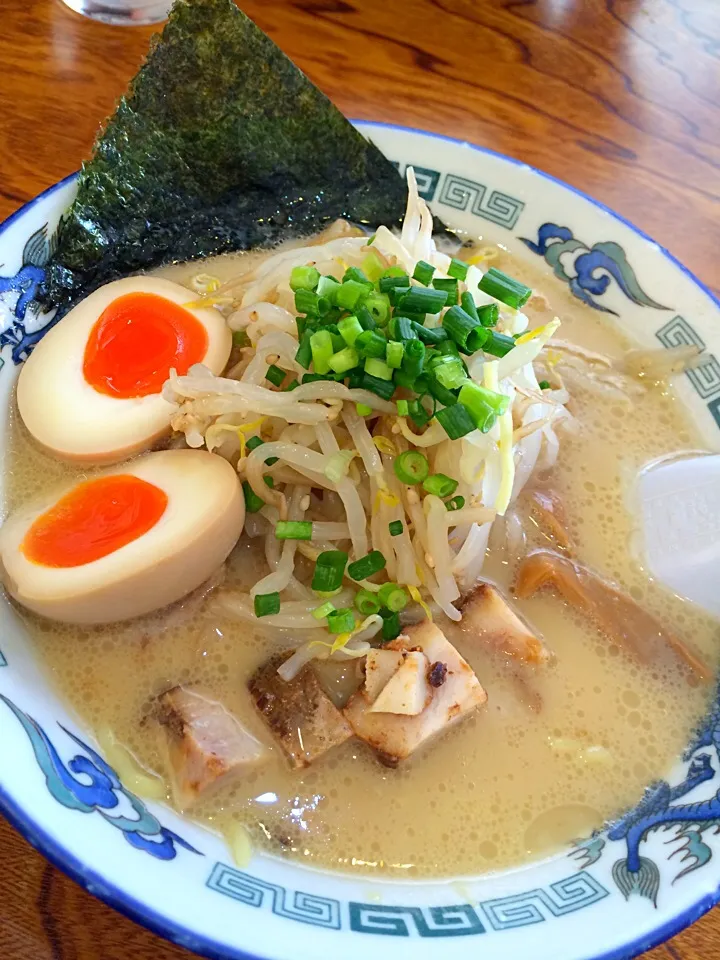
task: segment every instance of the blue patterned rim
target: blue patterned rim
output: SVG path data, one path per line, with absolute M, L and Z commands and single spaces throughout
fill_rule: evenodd
M 37 823 L 0 787 L 0 812 L 21 835 L 48 860 L 87 891 L 133 921 L 180 946 L 214 960 L 268 960 L 197 934 L 188 928 L 175 923 L 125 892 L 94 871 L 90 870 Z M 720 309 L 720 299 L 671 253 L 626 219 L 580 190 L 530 165 L 492 150 L 450 137 L 413 128 L 380 122 L 355 120 L 363 128 L 396 130 L 402 133 L 413 133 L 494 157 L 512 165 L 526 169 L 574 194 L 603 211 L 655 246 L 681 271 Z M 627 960 L 664 942 L 697 920 L 720 901 L 720 885 L 714 892 L 707 894 L 676 917 L 655 928 L 652 932 L 613 951 L 587 958 L 587 960 Z M 73 173 L 47 189 L 21 207 L 0 224 L 0 235 L 37 204 L 74 180 L 78 174 Z

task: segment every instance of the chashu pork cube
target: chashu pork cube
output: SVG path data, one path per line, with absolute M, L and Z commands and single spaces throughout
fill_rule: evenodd
M 433 623 L 426 621 L 408 629 L 407 633 L 393 642 L 389 648 L 396 651 L 421 652 L 427 661 L 427 677 L 430 700 L 423 710 L 414 716 L 372 710 L 378 701 L 371 703 L 367 691 L 362 689 L 352 697 L 344 712 L 357 736 L 369 744 L 387 765 L 394 766 L 472 711 L 486 702 L 487 696 L 471 667 Z
M 353 736 L 353 729 L 322 688 L 312 667 L 308 664 L 289 682 L 278 676 L 277 669 L 288 658 L 286 653 L 273 658 L 258 669 L 249 682 L 249 689 L 257 708 L 292 766 L 297 769 L 305 768 L 329 750 L 343 743 Z
M 412 716 L 418 715 L 428 706 L 432 697 L 432 690 L 428 677 L 430 666 L 428 659 L 422 651 L 408 651 L 400 653 L 402 658 L 397 669 L 384 686 L 369 708 L 370 713 L 388 713 Z
M 461 602 L 460 607 L 463 627 L 468 633 L 507 656 L 525 663 L 544 665 L 551 660 L 552 655 L 541 639 L 536 636 L 515 613 L 499 591 L 489 583 L 479 583 Z
M 186 810 L 208 793 L 233 777 L 269 758 L 269 750 L 243 727 L 235 717 L 221 704 L 185 687 L 176 686 L 159 697 L 157 703 L 157 717 L 162 733 L 173 798 L 179 809 Z
M 370 703 L 374 704 L 377 698 L 393 675 L 397 672 L 405 657 L 406 651 L 383 648 L 372 648 L 367 655 L 365 665 L 365 693 Z

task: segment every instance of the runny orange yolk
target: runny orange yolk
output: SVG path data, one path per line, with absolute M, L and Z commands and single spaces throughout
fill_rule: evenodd
M 162 489 L 133 475 L 117 474 L 83 482 L 74 488 L 34 521 L 26 534 L 21 546 L 22 553 L 33 563 L 54 568 L 70 568 L 93 562 L 110 554 L 138 538 L 155 526 L 167 508 L 168 496 Z
M 93 326 L 85 348 L 83 370 L 86 381 L 98 392 L 122 399 L 141 397 L 160 392 L 171 368 L 185 376 L 190 366 L 203 360 L 208 348 L 207 331 L 194 315 L 181 306 L 156 294 L 138 292 L 123 295 L 109 304 Z

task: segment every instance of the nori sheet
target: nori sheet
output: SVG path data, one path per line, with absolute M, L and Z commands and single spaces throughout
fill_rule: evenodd
M 394 166 L 368 142 L 262 31 L 229 0 L 177 0 L 162 34 L 155 38 L 147 58 L 96 143 L 91 160 L 82 166 L 77 198 L 58 228 L 56 251 L 50 260 L 42 300 L 46 306 L 58 306 L 57 319 L 81 297 L 112 279 L 168 263 L 268 244 L 281 238 L 309 234 L 338 216 L 372 226 L 399 222 L 405 209 L 406 187 Z

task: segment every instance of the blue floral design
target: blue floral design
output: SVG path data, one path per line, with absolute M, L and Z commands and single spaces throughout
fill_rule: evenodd
M 660 884 L 660 872 L 654 861 L 640 854 L 641 847 L 653 831 L 674 831 L 667 843 L 674 846 L 669 858 L 678 857 L 680 863 L 685 865 L 675 877 L 673 883 L 710 862 L 714 851 L 704 840 L 705 831 L 720 832 L 720 789 L 707 799 L 693 803 L 679 804 L 675 802 L 716 777 L 710 752 L 699 752 L 709 747 L 720 762 L 720 695 L 707 721 L 688 749 L 684 757 L 689 766 L 684 780 L 673 788 L 663 780 L 651 786 L 638 806 L 610 826 L 605 835 L 595 834 L 588 840 L 578 843 L 570 855 L 578 860 L 584 869 L 600 860 L 608 841 L 625 842 L 627 856 L 615 862 L 612 869 L 613 880 L 626 899 L 633 893 L 646 897 L 656 905 Z
M 48 789 L 52 796 L 65 807 L 87 814 L 96 813 L 121 832 L 130 845 L 160 860 L 173 860 L 177 855 L 176 845 L 198 855 L 202 854 L 174 832 L 162 826 L 141 800 L 124 788 L 114 770 L 90 747 L 59 723 L 60 727 L 87 755 L 78 754 L 65 765 L 47 734 L 35 720 L 21 710 L 1 693 L 0 698 L 16 716 L 29 738 L 39 765 L 45 776 Z M 133 809 L 134 817 L 111 814 L 120 806 L 121 798 L 125 798 Z
M 591 307 L 618 316 L 617 312 L 593 299 L 604 295 L 613 279 L 627 298 L 641 306 L 664 310 L 669 309 L 651 299 L 642 289 L 622 247 L 613 241 L 597 242 L 590 249 L 582 242 L 576 239 L 569 228 L 547 221 L 539 228 L 537 242 L 526 238 L 520 238 L 527 247 L 545 259 L 559 279 L 568 284 L 573 295 Z M 561 258 L 565 253 L 574 254 L 573 264 L 575 276 L 568 274 Z
M 0 276 L 0 299 L 6 299 L 11 303 L 10 309 L 15 321 L 0 334 L 0 349 L 9 344 L 12 348 L 12 358 L 14 363 L 19 363 L 26 359 L 33 347 L 44 335 L 51 324 L 51 317 L 38 329 L 28 333 L 25 326 L 29 311 L 33 313 L 35 319 L 39 314 L 37 299 L 38 291 L 45 278 L 45 267 L 53 252 L 55 243 L 54 235 L 48 236 L 48 227 L 47 223 L 30 236 L 23 249 L 21 270 L 11 276 Z

